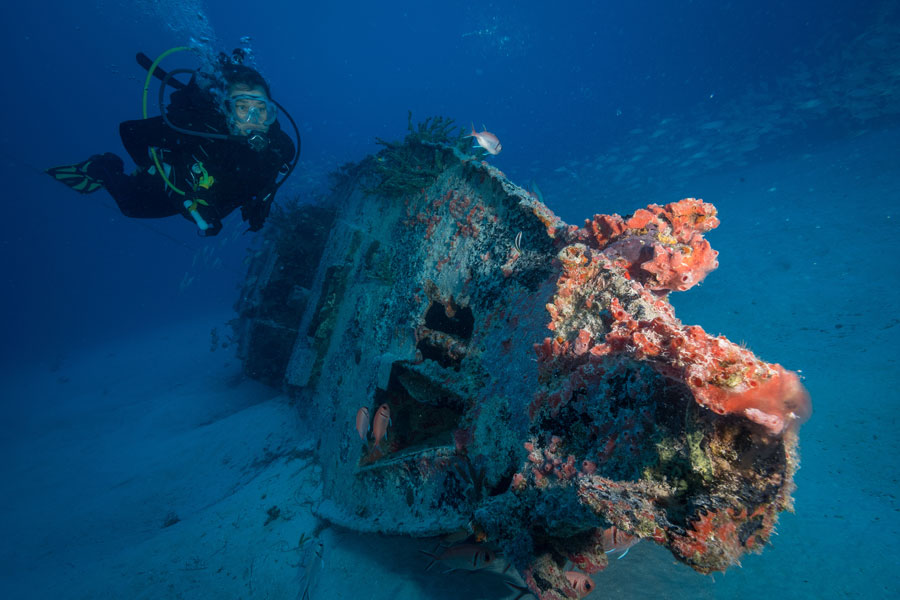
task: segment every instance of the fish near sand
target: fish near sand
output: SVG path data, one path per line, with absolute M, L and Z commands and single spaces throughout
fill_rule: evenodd
M 420 552 L 433 560 L 426 567 L 427 572 L 435 563 L 440 562 L 447 568 L 446 573 L 457 570 L 478 571 L 492 566 L 497 558 L 496 553 L 490 549 L 478 544 L 461 544 L 444 549 L 439 555 L 420 550 Z
M 592 579 L 586 574 L 576 571 L 565 571 L 563 574 L 569 584 L 576 592 L 576 598 L 584 598 L 591 594 L 595 589 L 595 585 Z M 508 580 L 504 580 L 507 585 L 512 588 L 519 591 L 519 595 L 513 600 L 519 600 L 525 596 L 530 595 L 534 596 L 528 588 L 524 586 L 520 586 Z
M 576 590 L 577 594 L 577 598 L 583 598 L 589 595 L 595 588 L 595 584 L 589 576 L 583 573 L 576 571 L 565 571 L 564 574 L 570 586 Z
M 618 559 L 622 558 L 628 553 L 629 549 L 640 541 L 639 537 L 627 534 L 614 526 L 603 529 L 602 536 L 602 543 L 606 554 L 610 554 L 616 552 L 622 552 Z
M 502 145 L 496 135 L 487 131 L 486 128 L 480 132 L 476 132 L 474 128 L 474 124 L 472 124 L 471 133 L 464 137 L 474 137 L 478 145 L 490 154 L 495 155 L 499 154 L 502 149 Z
M 373 435 L 376 447 L 382 439 L 386 439 L 388 426 L 391 424 L 390 407 L 386 404 L 382 404 L 377 410 L 372 422 Z
M 369 430 L 369 411 L 367 407 L 361 407 L 356 414 L 356 430 L 363 441 L 365 441 Z

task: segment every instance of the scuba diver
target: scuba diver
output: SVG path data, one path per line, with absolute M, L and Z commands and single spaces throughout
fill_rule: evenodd
M 166 55 L 186 48 L 173 48 L 153 62 L 141 52 L 137 61 L 148 70 L 143 99 L 143 119 L 123 122 L 119 128 L 124 147 L 137 166 L 135 173 L 125 174 L 122 158 L 112 153 L 95 155 L 80 163 L 47 169 L 48 174 L 81 194 L 107 189 L 124 216 L 138 218 L 160 218 L 180 214 L 198 225 L 200 235 L 211 236 L 220 232 L 224 218 L 238 207 L 251 232 L 261 229 L 268 215 L 276 192 L 293 170 L 299 158 L 300 131 L 284 107 L 272 100 L 268 83 L 256 70 L 243 64 L 244 52 L 236 49 L 231 57 L 221 54 L 215 74 L 179 68 L 168 73 L 157 66 Z M 153 75 L 162 80 L 159 98 L 161 116 L 147 118 L 147 92 Z M 298 149 L 276 120 L 279 111 L 287 117 L 295 131 Z M 191 73 L 190 83 L 185 84 L 172 76 Z M 167 86 L 174 87 L 168 107 L 164 105 Z

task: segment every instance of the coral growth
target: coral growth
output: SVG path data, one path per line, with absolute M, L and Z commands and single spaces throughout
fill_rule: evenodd
M 717 253 L 703 237 L 703 233 L 717 227 L 719 223 L 714 206 L 695 199 L 685 199 L 665 206 L 653 204 L 635 212 L 628 220 L 616 215 L 597 215 L 591 220 L 587 220 L 581 234 L 586 234 L 607 257 L 624 268 L 631 277 L 653 292 L 684 291 L 700 282 L 707 274 L 718 266 Z
M 402 142 L 386 141 L 376 137 L 376 142 L 385 148 L 373 157 L 374 172 L 378 179 L 378 183 L 374 187 L 366 188 L 369 193 L 390 197 L 416 193 L 433 184 L 439 174 L 444 171 L 444 154 L 446 146 L 461 145 L 463 132 L 461 128 L 455 137 L 450 134 L 454 126 L 453 120 L 445 117 L 430 117 L 414 127 L 412 121 L 412 111 L 408 112 L 408 134 Z
M 714 207 L 693 198 L 663 206 L 652 205 L 626 218 L 615 215 L 597 215 L 580 228 L 567 227 L 557 254 L 560 271 L 552 301 L 546 305 L 551 336 L 534 345 L 541 383 L 527 409 L 537 435 L 525 444 L 527 459 L 510 487 L 522 499 L 534 490 L 557 496 L 575 488 L 582 504 L 626 534 L 653 540 L 668 547 L 680 559 L 700 572 L 720 571 L 737 562 L 743 553 L 760 550 L 771 534 L 779 511 L 789 508 L 796 428 L 811 414 L 809 397 L 795 373 L 762 361 L 745 348 L 677 320 L 666 294 L 691 288 L 717 266 L 716 255 L 702 234 L 719 224 Z M 550 556 L 567 556 L 588 573 L 605 568 L 600 528 L 581 541 L 545 539 L 539 543 Z M 538 552 L 529 565 L 531 587 L 543 598 L 557 598 L 559 560 L 550 568 Z
M 623 354 L 648 363 L 661 374 L 686 384 L 699 404 L 718 414 L 738 414 L 761 426 L 773 436 L 807 419 L 811 411 L 809 398 L 796 375 L 780 366 L 763 362 L 747 350 L 720 336 L 712 337 L 699 326 L 684 326 L 676 318 L 670 304 L 661 295 L 695 285 L 717 266 L 714 252 L 701 234 L 719 225 L 713 205 L 698 200 L 687 199 L 664 206 L 651 205 L 626 219 L 617 215 L 597 215 L 583 227 L 569 232 L 568 244 L 557 254 L 563 268 L 552 303 L 546 305 L 551 318 L 547 328 L 558 335 L 534 347 L 541 362 L 570 362 L 583 356 L 600 365 L 607 356 Z M 611 290 L 604 273 L 619 271 L 633 283 L 628 295 L 644 301 L 633 303 L 637 317 L 624 307 L 616 290 Z M 571 396 L 573 389 L 562 389 L 547 399 L 553 408 Z M 605 321 L 584 322 L 584 310 L 604 309 Z M 597 369 L 583 366 L 576 370 L 576 384 Z
M 811 412 L 809 397 L 795 373 L 787 371 L 779 365 L 768 364 L 755 357 L 750 351 L 731 342 L 722 336 L 712 337 L 699 326 L 684 327 L 672 317 L 660 316 L 648 321 L 637 321 L 621 308 L 618 300 L 614 299 L 609 308 L 614 322 L 602 345 L 592 348 L 592 355 L 601 356 L 610 353 L 626 353 L 648 362 L 662 374 L 684 382 L 693 393 L 698 403 L 718 414 L 738 414 L 762 426 L 771 434 L 779 434 L 788 426 L 803 423 Z

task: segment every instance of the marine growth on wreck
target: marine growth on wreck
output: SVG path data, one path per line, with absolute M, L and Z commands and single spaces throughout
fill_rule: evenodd
M 717 264 L 717 255 L 703 235 L 719 225 L 714 205 L 693 198 L 640 208 L 628 216 L 597 214 L 578 224 L 566 224 L 532 194 L 514 184 L 455 137 L 449 120 L 431 119 L 410 130 L 404 142 L 383 142 L 381 152 L 340 170 L 327 209 L 296 205 L 285 210 L 269 233 L 268 249 L 254 259 L 238 307 L 242 359 L 248 374 L 291 390 L 321 436 L 317 452 L 324 479 L 323 501 L 315 508 L 320 517 L 355 530 L 429 537 L 459 532 L 505 558 L 540 599 L 581 598 L 588 581 L 600 588 L 609 553 L 642 540 L 666 547 L 676 559 L 703 573 L 724 570 L 767 544 L 780 512 L 791 508 L 799 424 L 810 415 L 810 399 L 795 373 L 762 360 L 743 347 L 677 320 L 668 296 L 698 284 Z

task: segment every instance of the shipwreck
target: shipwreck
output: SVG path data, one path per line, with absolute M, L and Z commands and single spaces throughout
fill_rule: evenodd
M 791 509 L 799 424 L 810 415 L 810 399 L 795 373 L 757 358 L 748 349 L 678 320 L 667 296 L 693 287 L 717 266 L 717 255 L 703 234 L 719 224 L 714 205 L 693 198 L 639 209 L 627 216 L 597 214 L 578 225 L 563 222 L 533 194 L 519 187 L 469 149 L 445 119 L 429 119 L 373 156 L 340 169 L 329 202 L 315 206 L 290 204 L 273 220 L 264 249 L 253 260 L 237 306 L 240 352 L 246 374 L 290 391 L 320 436 L 316 454 L 324 477 L 323 499 L 315 509 L 320 517 L 354 530 L 427 537 L 459 532 L 501 553 L 542 600 L 583 596 L 570 574 L 576 569 L 590 576 L 606 568 L 613 533 L 662 545 L 680 561 L 702 573 L 723 570 L 767 544 L 780 512 Z M 387 405 L 390 425 L 379 439 L 355 425 L 357 414 L 374 415 Z

